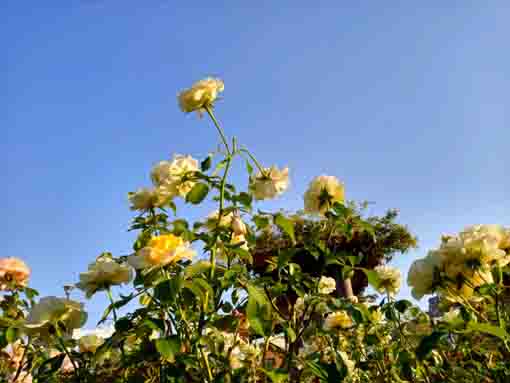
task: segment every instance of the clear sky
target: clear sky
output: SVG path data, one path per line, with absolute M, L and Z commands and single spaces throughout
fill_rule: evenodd
M 126 232 L 131 217 L 125 193 L 149 184 L 148 172 L 154 163 L 178 152 L 202 157 L 219 142 L 209 121 L 181 113 L 176 104 L 177 91 L 210 74 L 225 80 L 224 98 L 216 110 L 227 131 L 252 149 L 265 164 L 289 165 L 293 186 L 277 202 L 260 205 L 265 209 L 280 207 L 292 210 L 302 208 L 302 195 L 309 181 L 318 174 L 336 175 L 345 183 L 348 199 L 375 201 L 374 214 L 395 207 L 401 210 L 401 219 L 420 239 L 420 248 L 394 261 L 404 274 L 413 260 L 438 244 L 442 232 L 454 233 L 471 223 L 510 223 L 510 1 L 317 1 L 197 2 L 106 0 L 36 1 L 3 0 L 0 5 L 0 110 L 2 174 L 3 186 L 0 190 L 2 256 L 22 257 L 33 269 L 32 285 L 44 295 L 63 295 L 62 284 L 77 281 L 79 273 L 104 249 L 123 255 L 129 252 L 133 235 Z M 91 318 L 86 327 L 93 327 L 106 301 L 101 295 L 86 303 Z M 180 216 L 197 218 L 209 212 L 181 207 Z M 246 185 L 238 168 L 235 181 Z M 410 295 L 404 286 L 402 296 Z

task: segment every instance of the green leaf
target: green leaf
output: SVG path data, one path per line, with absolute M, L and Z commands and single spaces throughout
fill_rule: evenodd
M 247 288 L 249 296 L 246 311 L 250 326 L 258 335 L 265 336 L 270 334 L 272 326 L 272 311 L 271 304 L 263 291 L 257 287 L 248 284 Z
M 175 361 L 175 356 L 179 353 L 181 345 L 180 338 L 176 335 L 156 340 L 155 345 L 156 343 L 156 348 L 161 355 L 166 359 L 172 362 Z
M 213 157 L 209 156 L 201 162 L 201 168 L 202 172 L 205 172 L 210 169 L 212 162 L 212 158 Z
M 288 337 L 290 343 L 293 343 L 296 339 L 297 336 L 296 335 L 295 331 L 289 326 L 290 327 L 285 327 L 284 329 Z
M 446 336 L 447 334 L 443 332 L 438 331 L 434 331 L 433 333 L 423 338 L 422 339 L 416 350 L 416 355 L 418 359 L 422 360 L 426 358 L 433 349 L 437 347 L 442 338 Z
M 373 288 L 377 290 L 379 288 L 380 280 L 377 273 L 373 270 L 366 269 L 362 269 L 365 274 L 367 277 L 369 283 Z
M 412 307 L 412 303 L 410 301 L 406 300 L 400 300 L 396 302 L 395 303 L 395 307 L 399 312 L 403 314 L 408 308 Z
M 248 160 L 246 160 L 246 169 L 249 175 L 251 175 L 253 172 L 253 168 L 251 164 L 250 164 Z
M 261 230 L 268 226 L 270 223 L 269 218 L 262 216 L 254 216 L 253 218 L 253 222 L 254 222 L 258 230 Z
M 186 196 L 186 202 L 188 202 L 194 204 L 198 204 L 204 200 L 207 195 L 209 191 L 209 187 L 207 184 L 201 183 L 196 183 Z
M 266 376 L 270 378 L 271 382 L 276 383 L 282 383 L 287 381 L 288 379 L 288 371 L 287 371 L 283 369 L 276 369 L 272 370 L 262 369 L 262 370 Z
M 274 223 L 284 232 L 290 237 L 293 243 L 295 243 L 295 240 L 294 225 L 293 221 L 287 218 L 283 215 L 279 213 L 274 216 Z
M 190 279 L 195 276 L 205 273 L 209 271 L 211 267 L 211 263 L 205 260 L 201 260 L 197 262 L 188 266 L 184 271 L 184 275 L 185 279 Z
M 5 335 L 6 339 L 8 343 L 14 343 L 18 337 L 19 333 L 19 331 L 17 328 L 13 327 L 9 327 L 6 332 Z
M 38 377 L 44 378 L 54 373 L 61 368 L 61 366 L 66 356 L 66 354 L 65 353 L 61 353 L 56 356 L 52 358 L 46 360 L 38 369 Z
M 477 331 L 492 335 L 497 337 L 504 341 L 509 340 L 510 337 L 506 330 L 500 327 L 496 326 L 486 323 L 481 323 L 471 322 L 469 323 L 468 324 L 468 328 L 474 331 Z

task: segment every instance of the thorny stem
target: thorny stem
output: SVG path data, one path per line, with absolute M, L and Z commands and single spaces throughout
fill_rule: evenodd
M 221 138 L 229 156 L 232 154 L 229 147 L 228 142 L 222 128 L 221 127 L 216 119 L 210 106 L 205 104 L 204 109 L 205 109 L 212 120 L 219 133 Z

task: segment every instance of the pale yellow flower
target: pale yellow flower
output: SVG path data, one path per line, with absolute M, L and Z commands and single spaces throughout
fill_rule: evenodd
M 233 231 L 235 235 L 246 235 L 247 233 L 247 229 L 245 224 L 242 220 L 238 215 L 234 215 L 231 225 Z
M 191 88 L 183 91 L 178 95 L 178 100 L 181 110 L 186 113 L 196 111 L 200 113 L 204 111 L 206 107 L 211 107 L 217 98 L 219 93 L 223 92 L 224 88 L 224 84 L 223 81 L 217 78 L 212 78 L 211 77 L 201 80 L 193 84 Z
M 167 188 L 161 187 L 157 187 L 155 188 L 139 188 L 136 192 L 132 192 L 128 193 L 128 199 L 131 204 L 130 209 L 133 210 L 138 210 L 142 211 L 157 207 L 161 207 L 165 205 L 173 196 Z
M 28 284 L 28 280 L 30 276 L 31 271 L 29 267 L 20 259 L 12 257 L 6 258 L 0 258 L 0 291 L 9 289 L 13 287 L 24 287 Z
M 336 282 L 334 278 L 321 276 L 319 283 L 318 288 L 320 294 L 330 294 L 336 290 Z
M 172 234 L 163 235 L 152 237 L 147 246 L 141 249 L 134 255 L 128 257 L 128 263 L 136 269 L 140 269 L 152 267 L 159 267 L 185 259 L 190 259 L 194 256 L 195 252 L 189 247 L 189 243 L 184 241 L 181 237 L 176 236 Z
M 25 331 L 31 335 L 38 335 L 41 339 L 46 341 L 50 339 L 55 328 L 59 329 L 63 335 L 70 335 L 74 329 L 80 328 L 86 322 L 87 315 L 83 308 L 83 304 L 67 299 L 50 296 L 41 298 L 39 302 L 34 305 L 29 312 L 27 319 L 23 326 Z
M 345 192 L 343 184 L 334 176 L 321 175 L 315 178 L 311 181 L 307 190 L 304 195 L 304 209 L 306 213 L 315 214 L 320 214 L 322 215 L 330 209 L 335 202 L 343 203 L 345 198 Z
M 190 156 L 175 154 L 172 161 L 162 161 L 153 167 L 151 174 L 151 178 L 154 184 L 158 189 L 158 193 L 163 197 L 168 199 L 174 196 L 178 196 L 185 197 L 195 184 L 195 181 L 191 180 L 184 180 L 183 178 L 191 173 L 199 171 L 199 165 L 198 161 Z
M 104 339 L 103 338 L 99 336 L 94 334 L 89 334 L 91 335 L 86 335 L 81 337 L 78 342 L 79 344 L 79 348 L 80 352 L 84 353 L 85 352 L 95 353 L 98 348 L 104 343 Z
M 336 328 L 350 328 L 353 324 L 352 320 L 350 316 L 347 312 L 342 310 L 343 311 L 338 311 L 330 314 L 326 317 L 324 325 L 325 329 L 329 330 Z
M 90 298 L 95 292 L 108 289 L 111 285 L 118 285 L 128 283 L 132 278 L 132 270 L 126 263 L 118 263 L 111 259 L 104 257 L 100 257 L 94 263 L 90 264 L 87 271 L 80 274 L 80 282 L 75 285 L 77 287 L 86 293 L 87 298 Z
M 264 168 L 264 176 L 260 171 L 255 175 L 251 175 L 249 183 L 249 189 L 256 200 L 272 199 L 283 193 L 288 188 L 289 182 L 289 170 L 286 168 L 279 170 L 275 165 L 270 168 Z
M 401 283 L 401 275 L 400 271 L 396 268 L 384 265 L 375 267 L 374 270 L 377 274 L 379 281 L 379 285 L 377 289 L 381 294 L 386 292 L 391 295 L 395 294 L 399 291 Z
M 437 251 L 430 251 L 425 258 L 414 261 L 409 270 L 407 279 L 408 285 L 412 287 L 411 293 L 415 299 L 421 299 L 424 295 L 433 293 L 434 285 L 435 281 L 434 278 L 441 268 L 444 261 L 442 253 Z

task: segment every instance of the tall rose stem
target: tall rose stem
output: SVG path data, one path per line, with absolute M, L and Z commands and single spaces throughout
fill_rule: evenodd
M 206 105 L 204 107 L 208 114 L 209 115 L 218 131 L 229 156 L 233 153 L 230 152 L 230 146 L 229 148 L 228 142 L 222 128 L 221 127 L 215 117 L 210 106 Z

